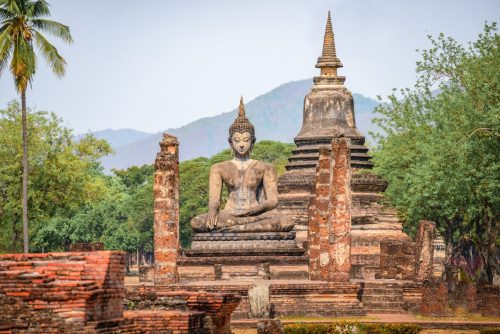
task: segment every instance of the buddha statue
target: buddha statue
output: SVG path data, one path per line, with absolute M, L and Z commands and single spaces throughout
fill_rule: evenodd
M 261 161 L 251 159 L 250 154 L 256 140 L 254 126 L 250 123 L 245 114 L 243 99 L 241 98 L 237 117 L 230 127 L 228 140 L 234 156 L 232 160 L 214 164 L 211 168 L 209 182 L 209 212 L 193 218 L 191 224 L 194 232 L 287 232 L 292 230 L 294 226 L 293 220 L 289 217 L 278 212 L 276 208 L 278 203 L 277 174 L 272 165 Z M 228 197 L 225 207 L 220 211 L 222 187 L 224 183 L 228 190 Z

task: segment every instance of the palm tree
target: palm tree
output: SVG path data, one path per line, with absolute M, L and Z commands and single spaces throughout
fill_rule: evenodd
M 68 43 L 72 41 L 69 27 L 46 18 L 50 16 L 49 4 L 44 0 L 0 0 L 0 75 L 9 63 L 9 69 L 14 79 L 16 90 L 20 94 L 22 110 L 23 172 L 22 206 L 23 210 L 23 246 L 25 254 L 29 251 L 28 234 L 28 166 L 26 92 L 28 86 L 32 81 L 35 73 L 37 60 L 34 45 L 57 77 L 62 77 L 65 73 L 66 62 L 56 49 L 44 36 L 41 32 L 47 33 L 59 38 Z

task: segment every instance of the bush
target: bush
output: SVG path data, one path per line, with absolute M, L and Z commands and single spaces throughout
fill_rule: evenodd
M 482 334 L 500 334 L 500 328 L 482 328 L 484 329 L 480 329 L 479 333 Z
M 285 326 L 285 334 L 418 334 L 421 330 L 421 326 L 410 324 L 394 324 L 372 323 L 338 322 L 337 323 L 323 324 L 291 324 Z

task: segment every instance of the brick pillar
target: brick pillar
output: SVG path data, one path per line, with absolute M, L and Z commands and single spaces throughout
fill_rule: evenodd
M 415 263 L 416 267 L 416 279 L 421 281 L 432 277 L 433 273 L 433 254 L 434 250 L 433 243 L 435 235 L 436 226 L 434 222 L 430 221 L 423 220 L 419 222 L 419 227 L 416 242 L 416 259 Z
M 327 147 L 320 147 L 319 160 L 316 171 L 315 190 L 314 197 L 309 208 L 310 219 L 309 220 L 308 238 L 309 250 L 309 274 L 311 280 L 328 280 L 328 266 L 329 262 L 328 245 L 328 227 L 330 199 L 330 149 Z
M 154 280 L 155 284 L 172 284 L 178 281 L 177 261 L 179 254 L 179 166 L 178 147 L 179 143 L 176 137 L 167 134 L 163 134 L 163 138 L 160 144 L 161 149 L 156 158 L 155 162 L 154 185 L 154 251 L 155 259 Z
M 329 250 L 330 258 L 329 281 L 349 281 L 350 277 L 351 257 L 350 259 L 351 245 L 351 191 L 350 144 L 350 139 L 343 137 L 333 138 L 332 145 L 332 154 L 331 171 L 332 169 L 331 194 L 330 196 L 331 202 L 330 233 L 329 238 L 330 245 Z

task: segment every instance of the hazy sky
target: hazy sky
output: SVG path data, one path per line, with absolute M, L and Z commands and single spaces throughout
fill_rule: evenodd
M 319 73 L 314 66 L 321 51 L 327 11 L 331 9 L 338 56 L 345 66 L 339 72 L 347 77 L 346 85 L 354 92 L 373 97 L 378 94 L 387 95 L 393 87 L 405 87 L 413 84 L 415 62 L 419 57 L 415 50 L 430 47 L 425 35 L 442 32 L 464 42 L 474 40 L 486 21 L 500 21 L 500 0 L 360 0 L 310 1 L 279 0 L 227 1 L 107 0 L 49 0 L 52 6 L 52 18 L 70 26 L 75 42 L 71 46 L 55 43 L 69 64 L 67 74 L 61 81 L 53 77 L 41 60 L 32 88 L 27 94 L 29 106 L 55 112 L 64 119 L 66 125 L 82 132 L 107 128 L 131 128 L 152 132 L 180 126 L 202 117 L 215 115 L 236 108 L 241 94 L 249 101 L 283 83 L 313 77 Z M 0 78 L 0 108 L 16 97 L 10 73 L 4 72 Z

